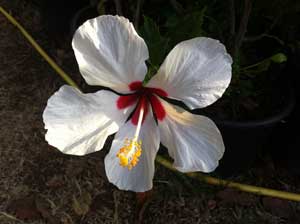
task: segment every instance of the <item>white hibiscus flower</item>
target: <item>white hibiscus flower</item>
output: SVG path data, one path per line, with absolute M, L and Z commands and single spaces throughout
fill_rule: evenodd
M 95 93 L 84 94 L 70 86 L 63 86 L 49 99 L 43 115 L 43 119 L 47 130 L 46 139 L 48 143 L 66 154 L 83 155 L 101 150 L 108 136 L 116 133 L 111 149 L 105 160 L 105 168 L 108 180 L 120 189 L 138 192 L 143 192 L 151 189 L 154 172 L 154 161 L 160 142 L 167 147 L 170 155 L 174 160 L 174 167 L 183 172 L 191 172 L 195 171 L 210 172 L 215 169 L 224 152 L 224 146 L 221 135 L 215 124 L 206 117 L 192 114 L 166 101 L 160 97 L 167 97 L 180 100 L 192 109 L 206 107 L 220 98 L 230 83 L 232 58 L 226 53 L 225 47 L 217 40 L 201 37 L 181 42 L 170 52 L 155 76 L 144 86 L 142 82 L 147 72 L 146 61 L 149 55 L 147 47 L 143 39 L 139 36 L 130 21 L 123 17 L 105 15 L 87 21 L 75 32 L 72 44 L 81 73 L 88 84 L 108 87 L 116 92 L 124 94 L 118 95 L 112 91 L 102 90 Z

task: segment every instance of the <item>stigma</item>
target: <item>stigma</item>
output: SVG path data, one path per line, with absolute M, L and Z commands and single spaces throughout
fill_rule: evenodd
M 120 166 L 125 167 L 123 168 L 127 167 L 129 171 L 130 170 L 135 166 L 136 166 L 138 162 L 142 152 L 141 143 L 141 141 L 138 142 L 136 139 L 130 139 L 132 140 L 126 139 L 125 142 L 124 146 L 121 148 L 117 154 L 118 159 L 119 157 L 119 162 Z
M 130 170 L 138 164 L 140 156 L 141 156 L 142 152 L 142 142 L 139 138 L 140 128 L 141 130 L 141 125 L 143 121 L 144 112 L 144 108 L 142 107 L 141 106 L 139 113 L 138 121 L 135 133 L 133 138 L 131 139 L 126 138 L 122 149 L 121 147 L 118 153 L 117 152 L 117 156 L 119 159 L 119 163 L 121 167 L 128 168 L 129 171 Z

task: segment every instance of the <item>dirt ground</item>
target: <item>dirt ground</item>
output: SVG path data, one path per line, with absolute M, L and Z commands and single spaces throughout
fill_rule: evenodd
M 83 224 L 110 223 L 135 223 L 137 219 L 141 223 L 170 223 L 233 224 L 237 223 L 258 224 L 300 223 L 299 215 L 300 205 L 296 203 L 264 197 L 256 196 L 228 189 L 218 188 L 198 183 L 173 173 L 158 165 L 155 177 L 153 194 L 138 214 L 135 193 L 120 191 L 108 182 L 104 174 L 103 159 L 109 148 L 109 142 L 103 151 L 82 157 L 64 155 L 47 144 L 44 138 L 45 131 L 42 119 L 42 113 L 50 96 L 64 83 L 60 78 L 51 68 L 25 40 L 18 30 L 14 27 L 0 14 L 0 224 L 18 223 Z M 68 41 L 63 49 L 57 49 L 46 35 L 44 28 L 41 24 L 40 15 L 25 3 L 17 5 L 17 10 L 10 8 L 14 15 L 30 32 L 37 40 L 73 78 L 85 88 L 79 73 Z M 285 190 L 300 192 L 300 187 L 293 182 L 293 177 L 280 178 L 276 176 L 267 177 L 269 168 L 264 167 L 255 169 L 245 176 L 236 177 L 235 180 Z M 7 8 L 15 6 L 8 0 L 0 0 L 0 5 Z

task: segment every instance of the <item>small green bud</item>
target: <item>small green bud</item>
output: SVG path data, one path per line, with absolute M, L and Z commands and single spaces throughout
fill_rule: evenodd
M 278 54 L 273 55 L 271 58 L 272 61 L 276 63 L 282 63 L 288 60 L 287 59 L 287 58 L 285 54 L 281 53 L 276 53 Z

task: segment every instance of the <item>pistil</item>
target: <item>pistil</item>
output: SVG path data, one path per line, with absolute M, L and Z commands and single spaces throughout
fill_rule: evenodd
M 125 167 L 127 167 L 129 171 L 130 170 L 135 166 L 136 166 L 138 162 L 142 152 L 142 147 L 141 149 L 142 142 L 141 140 L 137 140 L 139 139 L 139 135 L 141 128 L 142 123 L 144 114 L 144 109 L 145 108 L 141 107 L 139 113 L 138 121 L 135 133 L 132 139 L 126 139 L 123 147 L 121 148 L 117 154 L 117 156 L 119 159 L 120 166 Z

